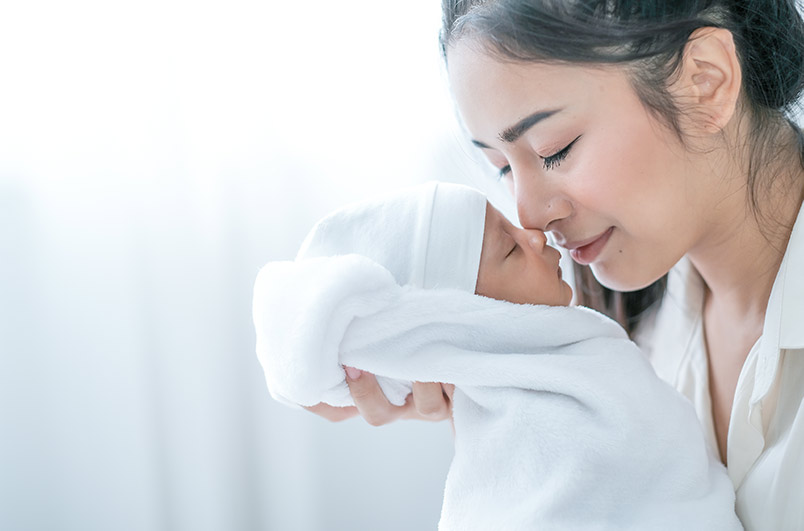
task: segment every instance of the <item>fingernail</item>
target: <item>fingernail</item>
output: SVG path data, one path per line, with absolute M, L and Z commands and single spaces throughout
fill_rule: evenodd
M 358 369 L 352 367 L 344 366 L 347 376 L 347 378 L 351 380 L 356 380 L 362 375 L 362 371 Z

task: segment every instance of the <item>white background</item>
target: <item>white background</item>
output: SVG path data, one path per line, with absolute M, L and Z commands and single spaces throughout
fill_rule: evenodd
M 438 519 L 443 485 L 452 450 L 449 424 L 405 422 L 375 429 L 356 419 L 336 425 L 270 401 L 256 357 L 250 311 L 252 282 L 261 264 L 291 257 L 314 221 L 336 206 L 388 189 L 432 179 L 481 184 L 490 172 L 474 159 L 456 122 L 436 44 L 440 18 L 438 2 L 227 1 L 5 2 L 0 13 L 0 530 L 388 530 L 433 529 Z

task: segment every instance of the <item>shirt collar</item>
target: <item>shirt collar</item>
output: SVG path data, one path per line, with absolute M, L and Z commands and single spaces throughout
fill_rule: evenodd
M 752 406 L 758 403 L 768 394 L 776 377 L 779 365 L 780 353 L 782 349 L 796 349 L 804 347 L 804 278 L 804 215 L 800 209 L 781 264 L 772 288 L 766 312 L 762 335 L 759 341 L 758 359 L 755 374 L 755 383 L 751 399 Z
M 703 280 L 695 268 L 685 255 L 668 273 L 667 288 L 665 296 L 671 299 L 682 308 L 684 315 L 691 320 L 698 319 L 702 313 L 704 296 L 705 289 Z
M 787 349 L 804 349 L 804 208 L 801 208 L 791 234 L 782 264 L 774 286 L 775 291 L 778 285 L 780 298 L 779 343 L 777 347 Z

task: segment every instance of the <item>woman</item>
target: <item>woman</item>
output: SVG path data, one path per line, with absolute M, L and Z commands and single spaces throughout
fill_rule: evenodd
M 548 230 L 581 267 L 582 302 L 617 316 L 646 350 L 658 373 L 692 401 L 713 448 L 728 467 L 737 495 L 737 512 L 747 529 L 804 529 L 804 505 L 789 497 L 804 488 L 804 214 L 800 214 L 804 188 L 801 131 L 786 118 L 802 89 L 804 26 L 793 2 L 661 1 L 444 0 L 442 44 L 454 97 L 472 141 L 496 167 L 514 195 L 522 227 Z M 370 424 L 383 424 L 401 416 L 440 419 L 449 415 L 449 391 L 436 384 L 417 384 L 408 405 L 396 409 L 386 402 L 372 375 L 346 370 L 357 409 L 310 408 L 333 421 L 360 413 Z M 592 289 L 588 271 L 604 288 Z

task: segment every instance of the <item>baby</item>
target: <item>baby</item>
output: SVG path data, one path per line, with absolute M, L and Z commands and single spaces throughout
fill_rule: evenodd
M 475 290 L 476 294 L 499 300 L 523 304 L 562 306 L 568 306 L 572 299 L 572 289 L 563 279 L 559 264 L 560 254 L 555 248 L 549 246 L 545 235 L 542 231 L 517 228 L 495 208 L 487 202 L 484 223 L 484 232 Z
M 443 183 L 430 183 L 380 199 L 352 205 L 325 217 L 308 235 L 295 261 L 268 263 L 255 283 L 254 312 L 258 353 L 272 397 L 288 404 L 308 406 L 323 402 L 338 406 L 352 405 L 342 365 L 373 372 L 390 402 L 402 405 L 414 381 L 435 381 L 454 384 L 455 455 L 448 474 L 439 529 L 477 530 L 502 529 L 701 529 L 742 529 L 734 513 L 734 492 L 724 467 L 711 454 L 691 405 L 655 375 L 644 357 L 615 322 L 589 309 L 569 306 L 573 291 L 561 276 L 558 251 L 547 245 L 543 232 L 516 228 L 472 188 Z

